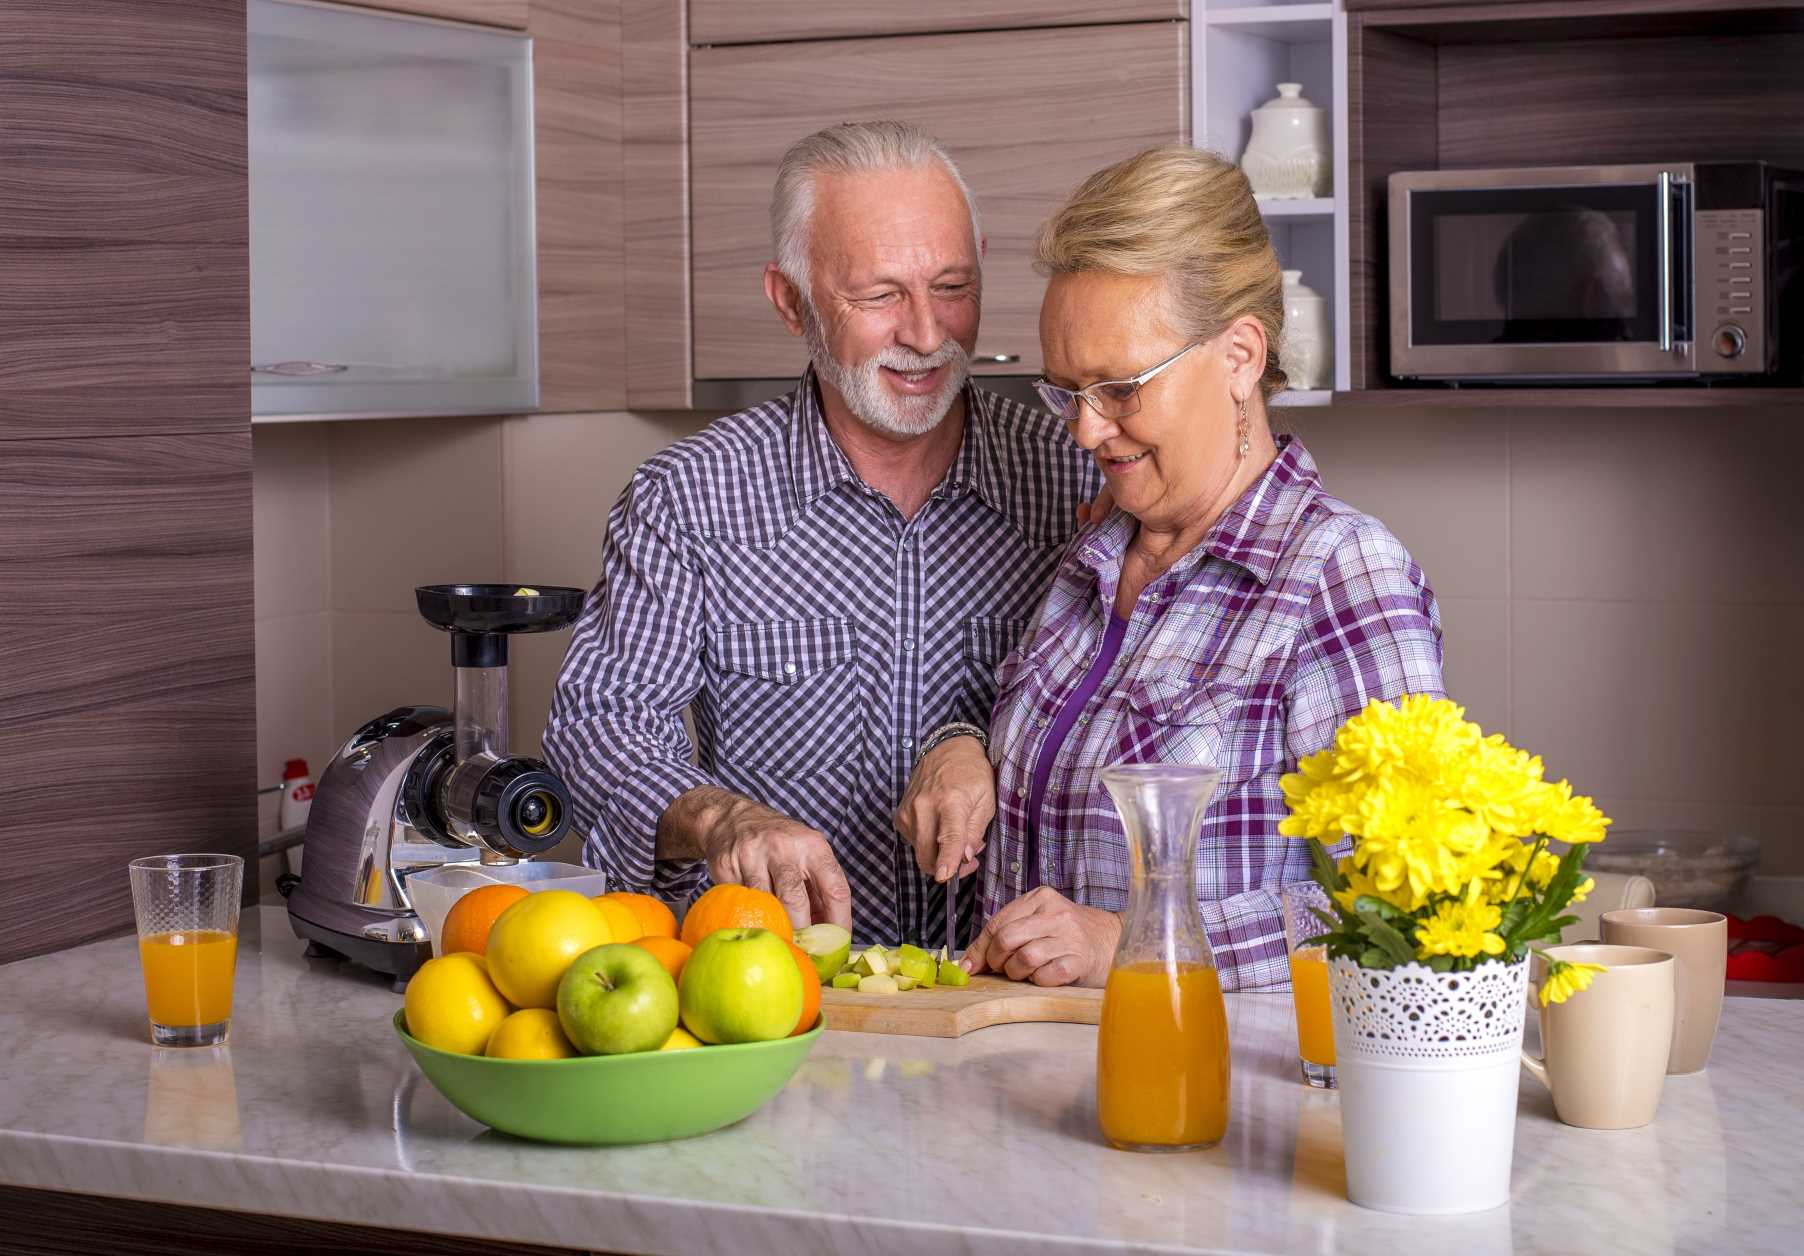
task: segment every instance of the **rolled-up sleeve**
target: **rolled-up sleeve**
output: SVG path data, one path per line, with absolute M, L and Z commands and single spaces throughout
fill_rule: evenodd
M 673 800 L 690 789 L 717 783 L 692 762 L 692 746 L 681 715 L 702 685 L 702 586 L 692 553 L 662 485 L 639 474 L 610 511 L 600 579 L 588 597 L 561 670 L 543 743 L 546 755 L 570 787 L 586 863 L 601 869 L 620 887 L 649 893 L 654 883 L 657 822 Z

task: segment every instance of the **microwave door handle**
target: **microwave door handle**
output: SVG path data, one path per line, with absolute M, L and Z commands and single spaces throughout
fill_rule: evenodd
M 1657 218 L 1658 302 L 1659 348 L 1662 353 L 1671 353 L 1673 346 L 1673 324 L 1674 280 L 1672 261 L 1673 228 L 1672 217 L 1672 174 L 1663 170 L 1657 177 Z

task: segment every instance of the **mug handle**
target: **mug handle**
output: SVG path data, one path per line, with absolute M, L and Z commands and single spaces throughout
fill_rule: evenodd
M 1520 1063 L 1540 1084 L 1551 1092 L 1551 1084 L 1543 1058 L 1531 1055 L 1525 1046 L 1520 1049 Z M 1538 1003 L 1538 983 L 1529 982 L 1528 987 L 1528 1000 L 1531 1007 Z M 1545 1021 L 1542 1017 L 1543 1033 L 1545 1028 Z

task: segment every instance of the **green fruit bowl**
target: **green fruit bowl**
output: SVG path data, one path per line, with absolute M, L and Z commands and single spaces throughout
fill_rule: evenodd
M 422 1043 L 407 1032 L 403 1012 L 396 1011 L 393 1027 L 428 1079 L 459 1111 L 496 1130 L 527 1139 L 574 1145 L 621 1145 L 686 1138 L 717 1130 L 745 1118 L 770 1100 L 794 1075 L 824 1030 L 824 1019 L 806 1034 L 776 1041 L 556 1060 L 511 1060 L 447 1052 Z

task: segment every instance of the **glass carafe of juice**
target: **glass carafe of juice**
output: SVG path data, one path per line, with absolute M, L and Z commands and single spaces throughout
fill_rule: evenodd
M 1109 766 L 1100 774 L 1123 820 L 1130 852 L 1132 879 L 1127 917 L 1105 990 L 1098 1041 L 1098 1108 L 1102 1134 L 1111 1145 L 1124 1150 L 1175 1151 L 1212 1146 L 1224 1136 L 1229 1114 L 1229 1048 L 1225 1009 L 1215 966 L 1197 907 L 1195 884 L 1196 849 L 1203 813 L 1221 777 L 1217 769 L 1177 763 Z

